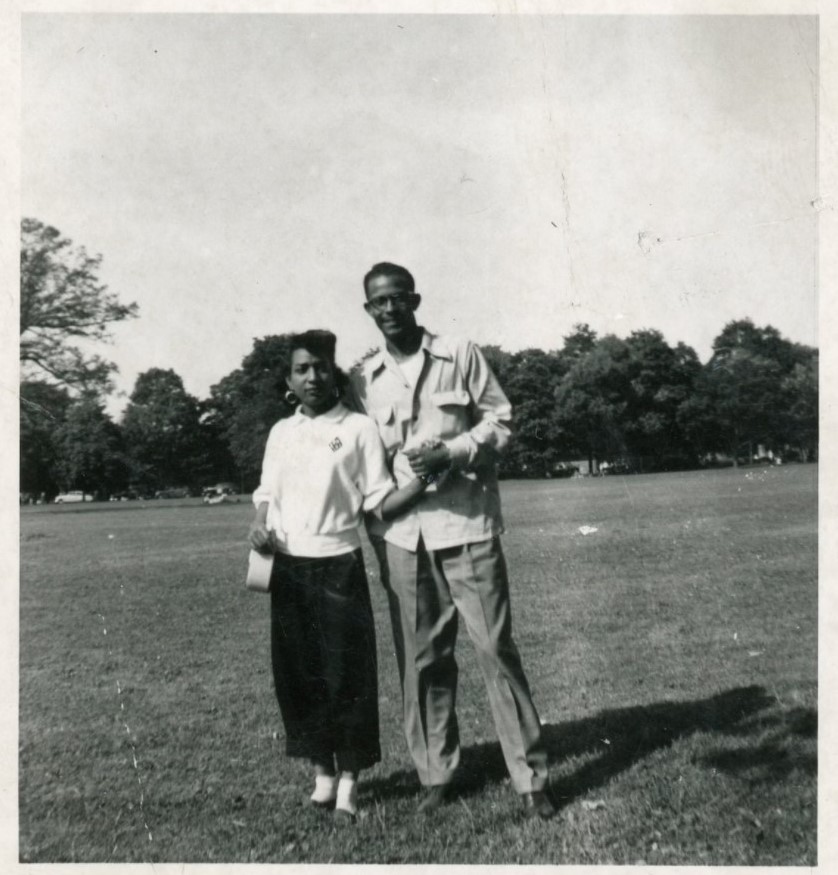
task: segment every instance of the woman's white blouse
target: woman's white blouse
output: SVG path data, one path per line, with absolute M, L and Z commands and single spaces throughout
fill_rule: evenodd
M 365 511 L 375 511 L 395 486 L 386 464 L 384 450 L 374 420 L 350 411 L 340 402 L 330 410 L 315 417 L 304 416 L 298 408 L 294 415 L 276 423 L 269 434 L 263 462 L 261 481 L 252 498 L 256 506 L 268 501 L 267 527 L 275 531 L 281 551 L 292 555 L 318 557 L 350 552 L 360 546 L 359 528 Z

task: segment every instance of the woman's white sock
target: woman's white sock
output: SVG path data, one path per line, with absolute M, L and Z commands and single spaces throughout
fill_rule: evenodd
M 320 804 L 325 804 L 334 801 L 337 795 L 338 781 L 337 776 L 319 775 L 315 775 L 315 789 L 311 796 L 311 801 Z
M 336 810 L 344 811 L 354 816 L 357 812 L 357 784 L 356 780 L 343 774 L 338 782 L 337 793 Z

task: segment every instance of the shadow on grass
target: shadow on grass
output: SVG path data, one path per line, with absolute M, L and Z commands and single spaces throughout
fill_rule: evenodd
M 817 714 L 814 709 L 798 707 L 786 712 L 771 715 L 757 723 L 764 733 L 758 746 L 747 749 L 713 751 L 702 759 L 704 763 L 720 770 L 746 778 L 752 781 L 780 781 L 796 770 L 812 778 L 817 776 L 817 760 L 815 754 L 805 748 L 801 749 L 800 739 L 815 740 L 817 736 Z M 732 734 L 746 734 L 749 728 L 754 731 L 754 721 L 750 720 L 738 726 Z
M 747 773 L 757 780 L 768 778 L 779 781 L 795 771 L 802 772 L 812 777 L 817 774 L 816 758 L 812 755 L 789 750 L 781 744 L 771 741 L 766 741 L 755 748 L 747 750 L 721 751 L 707 757 L 702 761 L 723 771 L 735 774 Z
M 684 702 L 671 701 L 604 711 L 585 719 L 543 726 L 543 736 L 551 766 L 571 758 L 579 757 L 588 760 L 571 774 L 553 778 L 550 793 L 556 806 L 564 806 L 605 783 L 652 753 L 696 732 L 725 734 L 739 737 L 772 733 L 755 748 L 714 753 L 702 760 L 709 766 L 736 773 L 757 768 L 766 780 L 780 779 L 795 767 L 812 774 L 817 770 L 814 757 L 804 762 L 799 753 L 789 754 L 782 746 L 782 739 L 790 734 L 813 738 L 817 730 L 817 715 L 812 709 L 798 709 L 781 715 L 763 713 L 779 704 L 760 686 L 750 686 L 727 691 L 706 699 Z M 495 742 L 464 747 L 455 789 L 456 795 L 467 796 L 479 793 L 485 786 L 506 780 L 507 772 L 499 744 Z M 384 778 L 370 780 L 367 786 L 373 795 L 383 798 L 398 798 L 417 794 L 419 786 L 413 770 L 399 770 Z

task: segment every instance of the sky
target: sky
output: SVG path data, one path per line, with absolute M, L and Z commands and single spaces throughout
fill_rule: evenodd
M 139 303 L 140 318 L 114 328 L 114 344 L 100 351 L 118 364 L 117 390 L 129 394 L 138 374 L 152 367 L 173 368 L 198 398 L 239 365 L 257 337 L 314 327 L 331 328 L 338 336 L 338 361 L 347 366 L 379 341 L 375 326 L 363 310 L 362 275 L 378 260 L 396 261 L 411 269 L 423 298 L 419 320 L 433 331 L 458 333 L 509 349 L 560 347 L 577 322 L 623 337 L 640 328 L 659 329 L 670 343 L 686 342 L 705 360 L 726 321 L 746 317 L 775 327 L 791 340 L 817 346 L 817 19 L 803 16 L 233 15 L 25 15 L 23 19 L 21 210 L 103 257 L 101 278 L 122 301 Z M 125 406 L 125 393 L 109 402 L 113 413 Z

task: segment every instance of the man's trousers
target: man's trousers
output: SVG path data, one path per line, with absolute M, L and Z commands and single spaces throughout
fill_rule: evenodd
M 455 705 L 458 670 L 455 655 L 458 619 L 461 615 L 477 653 L 502 751 L 514 786 L 519 794 L 543 789 L 547 781 L 547 757 L 541 738 L 540 723 L 512 634 L 507 570 L 499 538 L 431 551 L 421 541 L 415 553 L 376 538 L 373 542 L 379 560 L 383 582 L 388 595 L 403 696 L 405 734 L 421 783 L 426 786 L 449 784 L 459 761 L 460 747 Z

